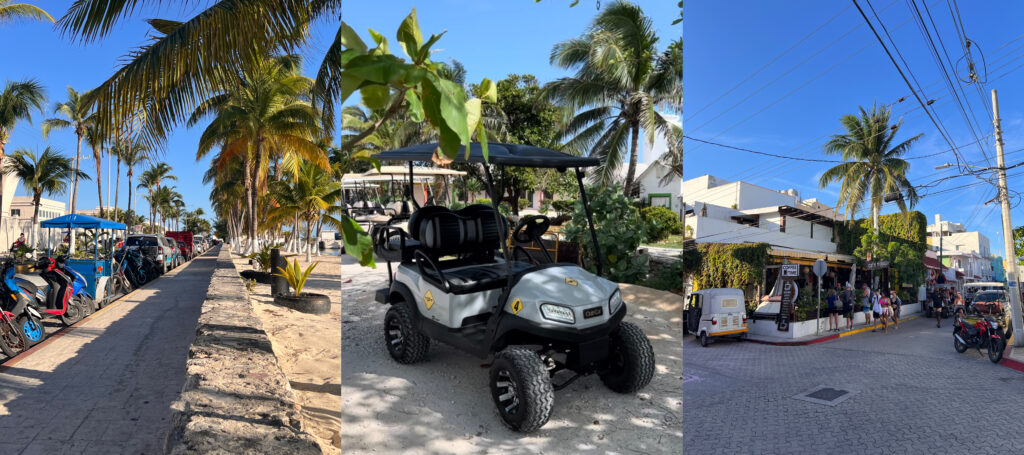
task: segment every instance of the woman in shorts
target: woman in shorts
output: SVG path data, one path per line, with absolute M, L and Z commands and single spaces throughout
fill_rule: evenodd
M 883 293 L 880 293 L 879 302 L 879 313 L 883 326 L 883 332 L 887 334 L 887 330 L 888 320 L 892 314 L 891 306 L 891 302 L 889 297 Z
M 941 293 L 937 292 L 932 295 L 932 304 L 933 312 L 935 316 L 937 323 L 937 327 L 941 329 L 941 322 L 942 302 L 942 298 Z

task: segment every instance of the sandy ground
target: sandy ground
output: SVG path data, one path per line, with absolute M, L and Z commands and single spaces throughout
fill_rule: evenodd
M 312 260 L 320 263 L 308 278 L 304 291 L 329 295 L 332 302 L 331 313 L 324 315 L 305 314 L 273 303 L 269 285 L 257 284 L 252 300 L 256 314 L 260 317 L 282 368 L 290 383 L 302 408 L 304 429 L 317 437 L 326 454 L 340 454 L 340 397 L 341 341 L 340 326 L 341 318 L 339 277 L 341 264 L 339 256 L 321 256 Z M 251 268 L 247 259 L 235 256 L 235 264 L 239 271 Z M 309 264 L 303 261 L 305 255 L 295 256 L 303 268 Z
M 382 325 L 386 306 L 373 301 L 373 290 L 387 285 L 386 265 L 382 264 L 376 269 L 363 268 L 344 257 L 342 266 L 343 324 L 342 437 L 345 454 L 387 453 L 420 454 L 509 454 L 516 453 L 555 454 L 576 453 L 679 454 L 682 446 L 682 329 L 681 320 L 682 298 L 678 295 L 636 286 L 622 285 L 623 297 L 630 306 L 627 319 L 639 324 L 651 340 L 658 361 L 653 383 L 636 395 L 619 395 L 605 388 L 597 376 L 584 377 L 557 393 L 555 406 L 550 422 L 536 433 L 525 435 L 506 430 L 495 411 L 487 384 L 488 362 L 441 344 L 432 342 L 426 362 L 414 365 L 401 365 L 391 360 L 384 345 Z

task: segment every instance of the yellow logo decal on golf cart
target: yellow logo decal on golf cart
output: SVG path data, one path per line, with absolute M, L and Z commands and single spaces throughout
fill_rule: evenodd
M 520 298 L 517 298 L 512 302 L 511 307 L 513 314 L 517 314 L 522 310 L 523 306 Z
M 432 295 L 430 290 L 428 290 L 425 295 L 424 298 L 424 302 L 427 309 L 428 310 L 430 310 L 434 303 L 434 299 Z
M 578 284 L 577 280 L 567 277 L 565 279 L 565 283 L 572 286 L 577 286 Z

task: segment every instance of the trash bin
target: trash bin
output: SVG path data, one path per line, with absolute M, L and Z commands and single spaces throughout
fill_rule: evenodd
M 270 257 L 271 289 L 271 295 L 275 296 L 288 293 L 289 289 L 289 285 L 286 279 L 282 276 L 275 275 L 280 273 L 279 268 L 287 268 L 288 266 L 287 259 L 280 254 L 280 250 L 276 248 L 271 249 Z

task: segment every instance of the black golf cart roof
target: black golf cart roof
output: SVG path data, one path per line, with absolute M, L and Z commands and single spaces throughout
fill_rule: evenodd
M 601 163 L 597 158 L 573 156 L 557 151 L 534 146 L 488 142 L 488 162 L 495 165 L 542 168 L 554 168 L 558 169 L 579 168 L 596 166 Z M 379 153 L 373 156 L 382 161 L 414 161 L 427 162 L 431 161 L 438 144 L 434 143 L 427 143 Z M 460 148 L 453 161 L 458 162 L 481 163 L 485 162 L 480 144 L 476 142 L 470 144 L 470 148 L 468 158 L 464 145 Z

